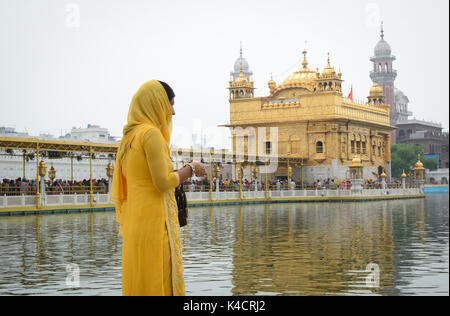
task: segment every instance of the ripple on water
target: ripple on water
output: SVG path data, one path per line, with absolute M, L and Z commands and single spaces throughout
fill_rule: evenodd
M 429 295 L 448 295 L 448 260 L 449 254 L 448 195 L 432 195 L 423 200 L 385 201 L 358 203 L 280 204 L 190 208 L 189 225 L 182 229 L 183 257 L 187 295 Z M 121 241 L 113 213 L 82 214 L 6 217 L 0 217 L 0 276 L 0 295 L 121 295 Z M 80 287 L 75 288 L 66 286 L 67 264 L 77 264 L 80 271 Z M 375 270 L 366 270 L 369 263 L 378 266 L 379 287 L 375 287 L 369 282 Z

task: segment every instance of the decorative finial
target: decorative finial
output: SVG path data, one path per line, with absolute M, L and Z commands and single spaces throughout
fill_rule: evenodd
M 385 40 L 384 39 L 384 32 L 383 25 L 383 21 L 381 21 L 381 39 Z
M 240 57 L 242 60 L 242 41 L 240 41 Z
M 307 63 L 306 54 L 307 54 L 306 47 L 302 53 L 304 55 L 304 59 L 302 63 L 304 69 L 307 69 L 308 61 Z
M 328 58 L 327 59 L 329 69 L 330 67 L 330 54 L 328 51 Z

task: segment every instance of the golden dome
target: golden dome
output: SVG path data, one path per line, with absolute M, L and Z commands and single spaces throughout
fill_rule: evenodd
M 362 162 L 360 158 L 356 156 L 352 159 L 352 162 L 350 166 L 351 167 L 362 167 Z
M 381 86 L 375 81 L 373 85 L 370 90 L 370 95 L 371 97 L 375 97 L 384 96 L 383 94 L 383 90 Z
M 324 70 L 322 74 L 323 75 L 328 76 L 337 74 L 336 73 L 336 72 L 332 66 L 331 68 L 330 61 L 329 52 L 328 54 L 328 58 L 327 62 L 328 62 L 327 66 Z
M 361 163 L 361 159 L 359 157 L 355 157 L 352 159 L 352 163 L 356 164 L 359 163 L 360 164 Z
M 268 86 L 270 90 L 271 95 L 272 94 L 276 88 L 276 86 L 277 86 L 275 81 L 272 79 L 272 75 L 271 74 L 271 78 L 269 82 L 268 81 Z
M 304 59 L 302 63 L 303 68 L 287 77 L 280 86 L 282 88 L 297 87 L 301 87 L 309 89 L 312 91 L 315 84 L 315 80 L 316 80 L 318 76 L 318 72 L 310 70 L 307 66 L 308 64 L 306 57 L 307 51 L 305 50 L 303 51 Z
M 326 67 L 328 68 L 325 68 L 322 74 L 323 75 L 328 76 L 336 74 L 335 70 L 331 67 Z
M 234 84 L 237 85 L 248 85 L 249 82 L 248 81 L 246 77 L 243 73 L 242 70 L 241 72 L 237 78 L 235 80 Z
M 413 169 L 424 169 L 423 164 L 420 160 L 420 153 L 418 156 L 418 161 L 415 165 L 415 168 Z
M 402 179 L 406 178 L 407 176 L 404 171 L 403 169 L 403 172 L 401 176 Z
M 291 85 L 295 86 L 299 85 L 308 84 L 314 83 L 317 77 L 317 73 L 308 69 L 303 68 L 299 71 L 294 73 L 288 77 L 283 81 L 283 85 L 287 85 L 285 86 Z
M 271 73 L 271 77 L 268 83 L 268 86 L 271 87 L 276 87 L 276 83 L 273 79 L 272 75 Z
M 383 171 L 381 175 L 381 178 L 386 178 L 387 176 L 385 172 Z

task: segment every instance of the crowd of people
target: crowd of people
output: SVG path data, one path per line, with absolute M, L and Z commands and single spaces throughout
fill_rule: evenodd
M 287 179 L 270 180 L 268 184 L 271 191 L 276 190 L 290 190 L 311 189 L 315 190 L 328 189 L 334 189 L 347 190 L 351 188 L 351 182 L 347 180 L 338 180 L 327 178 L 329 179 L 318 179 L 317 181 L 310 183 L 295 182 L 292 178 L 289 183 Z M 78 181 L 57 179 L 53 181 L 49 180 L 45 180 L 45 188 L 46 194 L 52 195 L 57 194 L 82 194 L 90 192 L 90 179 Z M 16 179 L 2 179 L 0 183 L 0 195 L 32 195 L 36 194 L 36 183 L 35 179 L 18 178 Z M 207 178 L 202 180 L 196 179 L 190 179 L 184 183 L 184 190 L 187 192 L 208 192 L 211 184 Z M 220 191 L 235 192 L 239 191 L 239 180 L 231 179 L 224 179 L 220 178 L 218 183 Z M 265 191 L 265 182 L 245 179 L 242 179 L 242 191 L 255 191 L 255 185 L 258 191 Z M 108 194 L 109 179 L 94 179 L 93 186 L 93 193 Z M 373 188 L 380 187 L 380 184 L 376 181 L 369 179 L 365 181 L 364 186 Z M 216 181 L 213 181 L 211 190 L 216 191 Z
M 46 194 L 53 195 L 62 193 L 65 194 L 72 194 L 76 193 L 79 194 L 90 193 L 90 179 L 78 181 L 74 180 L 75 181 L 68 180 L 56 179 L 52 181 L 50 180 L 44 180 L 45 190 Z M 36 180 L 32 179 L 20 178 L 14 179 L 2 179 L 0 183 L 0 195 L 35 195 L 37 187 Z M 96 193 L 104 194 L 108 193 L 108 179 L 93 179 L 93 192 Z
M 318 179 L 317 181 L 310 183 L 295 181 L 291 178 L 290 181 L 286 179 L 269 180 L 268 184 L 269 190 L 289 190 L 312 189 L 314 190 L 319 189 L 338 189 L 345 190 L 351 188 L 351 182 L 347 180 L 337 180 L 327 178 L 329 179 Z M 209 191 L 209 181 L 205 179 L 206 180 L 189 180 L 184 183 L 184 188 L 186 192 L 190 192 Z M 242 191 L 254 191 L 256 188 L 258 191 L 265 190 L 265 182 L 245 179 L 242 179 Z M 239 180 L 229 179 L 219 179 L 219 191 L 239 191 Z M 365 185 L 369 185 L 374 184 L 373 180 L 366 180 Z M 216 191 L 216 181 L 213 181 L 212 191 Z

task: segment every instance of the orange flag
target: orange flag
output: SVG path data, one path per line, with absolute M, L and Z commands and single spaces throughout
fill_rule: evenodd
M 353 101 L 353 87 L 351 87 L 351 90 L 347 98 Z

